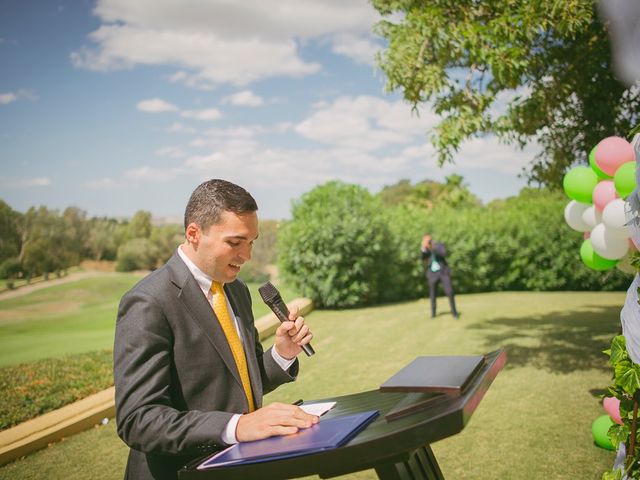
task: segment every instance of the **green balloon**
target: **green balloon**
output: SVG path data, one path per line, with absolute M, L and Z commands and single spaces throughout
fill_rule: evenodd
M 583 262 L 586 266 L 594 270 L 602 271 L 611 269 L 615 267 L 619 260 L 611 260 L 603 258 L 594 251 L 590 239 L 586 239 L 583 243 L 580 249 L 580 255 Z
M 595 420 L 592 424 L 592 434 L 594 441 L 596 445 L 604 449 L 610 450 L 614 451 L 615 449 L 608 435 L 608 431 L 610 427 L 614 424 L 613 420 L 607 415 L 602 415 Z
M 583 203 L 592 204 L 592 192 L 598 182 L 598 177 L 592 169 L 586 166 L 579 166 L 573 168 L 566 173 L 563 180 L 563 187 L 565 192 L 570 198 Z
M 592 149 L 589 155 L 589 163 L 591 167 L 596 174 L 600 179 L 611 179 L 612 177 L 607 174 L 600 169 L 595 160 L 595 156 L 597 145 L 592 148 Z
M 620 197 L 624 198 L 630 194 L 636 187 L 636 179 L 635 175 L 636 171 L 636 162 L 633 161 L 627 162 L 618 167 L 615 173 L 614 180 L 615 189 Z

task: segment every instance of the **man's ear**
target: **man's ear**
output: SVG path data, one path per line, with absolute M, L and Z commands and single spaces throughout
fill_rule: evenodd
M 199 239 L 201 234 L 201 230 L 197 224 L 192 222 L 187 227 L 185 231 L 185 235 L 186 239 L 189 243 L 197 245 L 199 243 Z

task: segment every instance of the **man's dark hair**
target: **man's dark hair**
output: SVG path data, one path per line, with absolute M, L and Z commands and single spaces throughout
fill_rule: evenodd
M 185 209 L 184 222 L 185 230 L 190 223 L 195 223 L 205 230 L 211 226 L 220 222 L 222 213 L 227 210 L 239 214 L 254 212 L 258 210 L 257 202 L 244 188 L 227 181 L 219 179 L 213 179 L 202 183 L 193 191 Z

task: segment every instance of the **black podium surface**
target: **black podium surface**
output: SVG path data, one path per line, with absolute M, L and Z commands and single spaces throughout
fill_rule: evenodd
M 309 455 L 253 464 L 218 467 L 206 470 L 198 470 L 194 467 L 179 470 L 179 480 L 216 480 L 287 479 L 317 474 L 323 479 L 368 469 L 375 469 L 379 477 L 386 480 L 415 479 L 439 479 L 443 478 L 429 444 L 460 432 L 468 422 L 491 384 L 506 362 L 506 354 L 503 349 L 486 355 L 486 361 L 461 396 L 448 398 L 444 401 L 435 402 L 415 412 L 392 421 L 387 421 L 384 416 L 399 405 L 405 403 L 413 393 L 371 391 L 320 400 L 337 402 L 335 407 L 322 418 L 327 418 L 376 409 L 380 411 L 380 416 L 362 432 L 347 444 L 339 448 Z

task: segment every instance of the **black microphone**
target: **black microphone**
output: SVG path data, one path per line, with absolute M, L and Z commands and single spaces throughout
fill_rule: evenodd
M 278 290 L 269 281 L 257 289 L 259 292 L 263 300 L 281 322 L 289 321 L 289 311 Z M 312 356 L 315 352 L 310 344 L 305 344 L 301 346 L 307 356 Z

